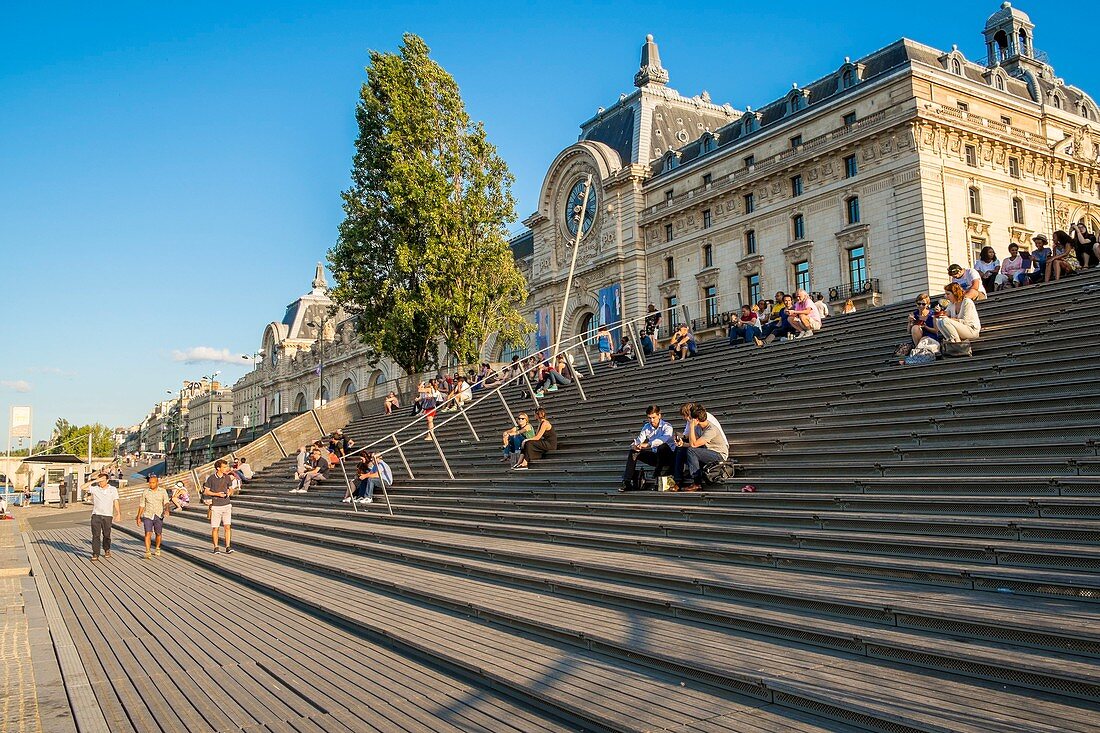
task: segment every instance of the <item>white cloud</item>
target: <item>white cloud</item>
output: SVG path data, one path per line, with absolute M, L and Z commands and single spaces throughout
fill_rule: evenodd
M 32 384 L 24 380 L 0 380 L 0 386 L 17 392 L 24 393 L 30 392 L 32 389 Z
M 173 361 L 191 364 L 206 362 L 224 363 L 238 365 L 244 364 L 240 354 L 233 353 L 228 349 L 218 349 L 207 346 L 199 346 L 181 350 L 173 350 L 172 355 Z

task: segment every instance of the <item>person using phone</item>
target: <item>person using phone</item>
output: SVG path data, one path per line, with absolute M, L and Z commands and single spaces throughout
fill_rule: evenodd
M 916 309 L 908 315 L 908 326 L 914 347 L 925 337 L 930 337 L 937 341 L 941 340 L 932 311 L 930 296 L 926 293 L 921 293 L 916 300 Z
M 629 491 L 641 488 L 637 479 L 636 465 L 638 461 L 655 467 L 655 476 L 665 473 L 673 467 L 675 455 L 672 445 L 673 434 L 671 425 L 663 420 L 660 408 L 656 405 L 649 405 L 646 409 L 646 421 L 631 443 L 622 479 L 621 491 Z

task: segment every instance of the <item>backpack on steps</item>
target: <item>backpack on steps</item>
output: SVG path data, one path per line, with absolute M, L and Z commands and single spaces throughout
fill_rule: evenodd
M 702 472 L 702 479 L 704 483 L 711 484 L 723 484 L 733 480 L 736 474 L 737 464 L 733 458 L 710 463 L 703 467 Z

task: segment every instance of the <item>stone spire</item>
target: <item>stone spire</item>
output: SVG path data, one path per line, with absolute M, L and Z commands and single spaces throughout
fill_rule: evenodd
M 643 88 L 650 86 L 665 86 L 669 80 L 669 74 L 661 65 L 657 43 L 654 42 L 652 34 L 648 34 L 642 47 L 640 67 L 634 78 L 635 87 Z
M 322 295 L 326 294 L 328 289 L 327 282 L 324 272 L 322 263 L 318 262 L 316 265 L 315 276 L 312 282 L 312 294 L 317 295 Z

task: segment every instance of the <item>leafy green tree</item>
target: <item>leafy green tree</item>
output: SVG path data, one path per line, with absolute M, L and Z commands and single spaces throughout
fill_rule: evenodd
M 405 34 L 399 54 L 372 52 L 356 113 L 359 130 L 353 162 L 351 186 L 343 193 L 345 217 L 339 228 L 338 241 L 327 255 L 337 284 L 330 295 L 357 319 L 360 336 L 374 362 L 387 355 L 410 375 L 438 365 L 441 343 L 464 364 L 476 361 L 487 338 L 495 331 L 506 342 L 520 343 L 529 328 L 516 307 L 527 299 L 526 283 L 516 267 L 508 246 L 506 225 L 516 217 L 510 188 L 514 178 L 486 136 L 483 124 L 470 122 L 454 79 L 430 57 L 426 43 L 414 34 Z
M 80 456 L 86 455 L 87 451 L 89 432 L 92 436 L 92 452 L 94 457 L 109 457 L 114 455 L 116 447 L 112 429 L 98 423 L 91 425 L 77 426 L 73 425 L 63 418 L 59 418 L 56 422 L 47 453 L 52 454 L 70 453 Z

